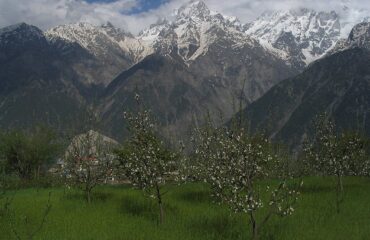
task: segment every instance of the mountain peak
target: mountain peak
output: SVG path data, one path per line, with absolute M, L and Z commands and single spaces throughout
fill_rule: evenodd
M 107 23 L 100 25 L 104 28 L 115 28 L 115 26 L 109 21 L 105 22 Z
M 348 41 L 351 42 L 356 42 L 360 44 L 370 40 L 370 23 L 368 22 L 363 22 L 358 24 L 352 29 L 352 30 L 349 36 Z
M 177 10 L 176 15 L 179 16 L 186 17 L 190 17 L 205 18 L 203 17 L 208 16 L 212 13 L 211 12 L 207 6 L 203 1 L 197 1 L 193 0 L 188 3 L 182 6 Z
M 266 12 L 259 18 L 245 27 L 246 33 L 259 39 L 263 45 L 270 46 L 278 50 L 285 52 L 290 59 L 288 59 L 294 67 L 296 66 L 300 69 L 304 68 L 306 65 L 319 58 L 335 45 L 340 36 L 341 28 L 338 15 L 334 12 L 316 12 L 315 10 L 304 8 L 299 9 L 285 10 L 273 12 Z
M 370 49 L 370 23 L 368 22 L 363 22 L 354 26 L 351 31 L 348 38 L 346 39 L 341 39 L 336 43 L 335 47 L 330 50 L 327 54 L 327 56 L 329 56 L 339 52 L 354 48 L 361 48 Z
M 22 23 L 17 24 L 13 25 L 3 28 L 0 29 L 0 41 L 10 42 L 19 44 L 36 40 L 37 41 L 44 38 L 45 37 L 43 33 L 40 29 L 36 27 L 22 22 Z
M 12 32 L 19 32 L 17 33 L 27 32 L 32 33 L 40 37 L 43 35 L 42 31 L 38 28 L 32 25 L 27 24 L 23 22 L 16 24 L 5 27 L 0 29 L 0 35 L 1 35 Z

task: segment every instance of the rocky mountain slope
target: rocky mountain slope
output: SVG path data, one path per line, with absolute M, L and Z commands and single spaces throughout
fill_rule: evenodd
M 81 78 L 85 78 L 85 83 L 89 85 L 101 85 L 105 86 L 109 84 L 111 80 L 121 72 L 139 61 L 144 57 L 151 53 L 151 50 L 146 49 L 144 44 L 130 34 L 119 29 L 108 23 L 102 26 L 96 26 L 86 23 L 78 23 L 76 24 L 63 25 L 51 29 L 45 32 L 45 35 L 51 44 L 58 46 L 58 48 L 65 51 L 66 45 L 77 44 L 88 52 L 92 57 L 94 61 L 80 61 L 76 63 L 75 69 L 81 76 Z
M 252 130 L 266 131 L 271 137 L 288 142 L 292 145 L 298 146 L 304 138 L 305 134 L 309 133 L 312 129 L 312 122 L 316 115 L 326 112 L 335 120 L 339 128 L 357 130 L 364 134 L 370 136 L 370 52 L 368 46 L 370 40 L 368 33 L 370 28 L 368 24 L 358 24 L 353 30 L 349 37 L 348 42 L 362 42 L 354 47 L 347 48 L 342 51 L 339 51 L 314 63 L 306 70 L 302 74 L 284 81 L 274 87 L 261 98 L 245 110 L 248 119 L 250 119 L 250 126 Z
M 356 25 L 352 30 L 348 38 L 346 39 L 342 39 L 338 41 L 336 45 L 333 49 L 328 52 L 328 56 L 335 53 L 353 48 L 365 48 L 370 49 L 370 22 L 363 22 L 361 23 Z
M 28 127 L 41 122 L 51 125 L 58 129 L 66 129 L 70 126 L 69 123 L 76 123 L 75 119 L 81 119 L 85 112 L 86 106 L 85 94 L 87 92 L 79 81 L 78 75 L 71 69 L 69 64 L 59 52 L 54 47 L 50 46 L 42 31 L 35 27 L 25 24 L 18 24 L 0 30 L 0 127 L 3 129 L 16 126 Z M 80 49 L 80 56 L 84 55 L 83 49 Z
M 119 134 L 119 129 L 124 129 L 122 116 L 123 108 L 135 108 L 131 101 L 135 93 L 139 93 L 147 104 L 154 112 L 169 135 L 186 131 L 195 117 L 201 119 L 207 110 L 222 113 L 227 120 L 234 112 L 232 104 L 240 99 L 246 105 L 254 101 L 279 81 L 297 73 L 288 66 L 285 61 L 276 56 L 254 39 L 244 34 L 240 29 L 241 25 L 235 20 L 210 11 L 202 1 L 194 1 L 178 10 L 174 21 L 158 23 L 136 37 L 108 25 L 97 27 L 82 23 L 57 27 L 44 33 L 35 27 L 24 24 L 25 28 L 22 34 L 16 32 L 17 27 L 12 27 L 8 30 L 2 30 L 0 43 L 11 56 L 1 54 L 0 59 L 7 63 L 0 67 L 4 77 L 1 81 L 5 106 L 10 106 L 17 114 L 10 114 L 8 110 L 3 112 L 4 125 L 11 122 L 12 118 L 27 121 L 26 112 L 29 116 L 38 115 L 37 119 L 29 117 L 33 121 L 42 121 L 44 114 L 50 114 L 52 120 L 48 121 L 57 126 L 68 125 L 64 120 L 78 110 L 74 109 L 64 111 L 62 102 L 49 100 L 57 96 L 54 91 L 62 92 L 66 102 L 70 98 L 70 105 L 83 108 L 85 112 L 90 106 L 99 106 L 96 114 L 102 116 L 104 129 L 113 135 Z M 19 45 L 12 47 L 15 42 L 4 37 L 9 35 L 15 36 L 25 41 L 23 50 Z M 19 61 L 26 55 L 31 58 L 25 62 Z M 44 113 L 34 112 L 37 108 L 44 109 Z M 18 92 L 12 91 L 8 85 L 13 86 Z M 32 113 L 22 110 L 27 106 Z M 33 34 L 35 38 L 30 38 L 27 34 Z M 13 103 L 14 99 L 18 99 L 19 103 Z
M 221 113 L 226 120 L 234 114 L 233 103 L 241 101 L 246 106 L 260 97 L 270 88 L 283 79 L 296 74 L 283 60 L 277 57 L 257 41 L 238 30 L 238 24 L 221 15 L 212 13 L 203 2 L 196 1 L 178 10 L 175 21 L 171 23 L 166 22 L 155 25 L 139 35 L 146 40 L 153 39 L 152 45 L 155 49 L 155 53 L 147 57 L 142 61 L 120 75 L 109 85 L 104 95 L 104 99 L 100 107 L 106 126 L 114 126 L 112 134 L 117 133 L 122 125 L 122 108 L 135 108 L 134 97 L 135 92 L 139 94 L 147 106 L 153 109 L 154 114 L 158 117 L 164 128 L 164 132 L 169 135 L 177 134 L 179 136 L 188 131 L 191 124 L 202 120 L 206 112 Z

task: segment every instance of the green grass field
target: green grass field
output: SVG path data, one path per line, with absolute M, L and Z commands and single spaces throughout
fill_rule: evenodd
M 16 220 L 14 229 L 25 239 L 26 234 L 34 229 L 39 222 L 50 192 L 52 192 L 51 199 L 52 208 L 44 226 L 34 239 L 60 239 L 91 240 L 98 239 L 127 240 L 146 239 L 150 240 L 183 239 L 191 240 L 224 239 L 249 239 L 249 228 L 247 216 L 231 213 L 226 207 L 215 204 L 209 196 L 209 191 L 205 185 L 199 184 L 189 184 L 169 187 L 170 192 L 164 197 L 166 216 L 164 225 L 157 226 L 157 206 L 153 200 L 145 198 L 141 191 L 133 190 L 126 186 L 103 186 L 95 189 L 93 202 L 87 205 L 82 195 L 78 191 L 69 190 L 65 193 L 63 188 L 55 189 L 27 189 L 17 191 L 12 206 L 16 213 Z M 261 239 L 336 239 L 370 239 L 370 179 L 360 178 L 346 178 L 344 182 L 346 194 L 341 213 L 337 214 L 335 206 L 335 193 L 332 189 L 333 181 L 327 178 L 309 178 L 304 181 L 301 195 L 294 215 L 285 218 L 275 217 L 261 230 Z M 0 219 L 0 239 L 16 239 L 11 230 L 7 216 Z

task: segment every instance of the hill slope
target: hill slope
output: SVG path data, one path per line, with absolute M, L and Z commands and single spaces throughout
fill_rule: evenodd
M 276 139 L 285 141 L 292 145 L 299 145 L 303 139 L 304 135 L 312 131 L 312 120 L 319 114 L 326 112 L 334 119 L 339 128 L 360 130 L 370 136 L 370 51 L 363 48 L 353 48 L 332 55 L 316 62 L 301 74 L 296 77 L 286 80 L 274 87 L 261 98 L 250 106 L 245 111 L 247 117 L 250 121 L 252 131 L 261 130 L 266 131 L 269 135 Z

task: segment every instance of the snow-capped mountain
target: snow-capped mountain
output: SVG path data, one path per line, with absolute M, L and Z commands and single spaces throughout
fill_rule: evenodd
M 114 136 L 121 133 L 122 125 L 122 109 L 137 107 L 132 100 L 137 92 L 163 125 L 164 133 L 185 135 L 194 119 L 201 124 L 203 114 L 207 111 L 221 113 L 226 121 L 235 113 L 234 102 L 239 100 L 245 108 L 260 98 L 270 89 L 285 79 L 289 79 L 298 74 L 312 61 L 320 57 L 333 47 L 340 37 L 341 29 L 340 18 L 333 12 L 325 13 L 312 11 L 306 9 L 265 14 L 252 23 L 244 25 L 235 17 L 229 17 L 212 11 L 201 1 L 192 1 L 176 10 L 171 18 L 159 21 L 135 36 L 115 27 L 110 23 L 98 27 L 87 23 L 78 23 L 59 26 L 44 32 L 37 28 L 26 24 L 21 24 L 0 29 L 0 100 L 5 99 L 0 105 L 0 126 L 16 125 L 15 120 L 23 119 L 19 124 L 27 124 L 35 113 L 32 109 L 24 109 L 28 102 L 35 102 L 40 119 L 47 119 L 60 129 L 75 122 L 68 117 L 79 120 L 91 104 L 98 107 L 96 114 L 105 120 L 101 123 L 104 130 Z M 359 25 L 353 32 L 348 40 L 343 41 L 343 47 L 364 45 L 369 32 L 366 25 Z M 18 99 L 15 107 L 13 99 Z M 45 112 L 50 113 L 50 117 L 45 116 Z
M 101 102 L 102 116 L 105 125 L 109 127 L 115 135 L 122 124 L 122 109 L 136 106 L 132 100 L 135 92 L 142 96 L 142 101 L 151 108 L 162 124 L 164 133 L 183 136 L 187 134 L 192 123 L 202 123 L 204 112 L 221 113 L 226 122 L 237 110 L 232 106 L 235 101 L 240 101 L 245 106 L 256 100 L 277 83 L 298 73 L 289 67 L 285 61 L 260 44 L 257 40 L 243 32 L 242 26 L 236 18 L 227 17 L 211 11 L 202 1 L 193 1 L 174 12 L 173 21 L 165 20 L 160 22 L 141 32 L 138 38 L 153 48 L 153 54 L 145 58 L 128 70 L 121 73 L 108 87 L 104 94 L 105 99 Z
M 100 26 L 95 26 L 88 23 L 77 23 L 59 26 L 51 29 L 45 32 L 47 38 L 51 45 L 57 47 L 59 51 L 68 53 L 76 51 L 74 45 L 76 44 L 89 53 L 92 60 L 84 61 L 86 60 L 77 61 L 73 66 L 75 70 L 79 73 L 85 83 L 95 85 L 108 85 L 112 80 L 116 76 L 121 72 L 129 68 L 149 54 L 153 51 L 145 46 L 148 45 L 142 44 L 140 39 L 136 38 L 129 33 L 127 33 L 120 29 L 116 28 L 110 23 Z
M 345 30 L 352 24 L 349 17 L 353 11 L 349 9 L 344 10 L 343 21 L 336 12 L 318 12 L 307 9 L 301 9 L 271 12 L 267 12 L 251 23 L 243 24 L 235 17 L 225 16 L 219 13 L 211 11 L 204 2 L 193 0 L 174 11 L 171 19 L 164 19 L 152 25 L 135 36 L 115 27 L 109 23 L 102 26 L 95 26 L 85 23 L 70 24 L 61 26 L 49 30 L 45 33 L 52 41 L 56 39 L 63 39 L 70 42 L 76 42 L 92 54 L 105 61 L 111 63 L 117 62 L 126 69 L 151 54 L 160 52 L 164 55 L 176 51 L 187 64 L 206 53 L 209 46 L 221 37 L 240 44 L 255 44 L 255 38 L 264 48 L 285 61 L 297 70 L 301 70 L 309 64 L 325 55 L 328 51 L 334 47 Z
M 246 118 L 250 120 L 249 125 L 252 132 L 264 130 L 266 134 L 273 138 L 287 143 L 293 146 L 298 146 L 306 139 L 306 135 L 310 133 L 314 119 L 324 111 L 336 122 L 338 129 L 349 129 L 360 132 L 365 135 L 370 136 L 370 90 L 370 23 L 360 23 L 353 28 L 347 40 L 343 41 L 342 48 L 311 64 L 306 70 L 294 77 L 285 80 L 275 86 L 262 97 L 245 109 Z
M 120 29 L 116 28 L 109 22 L 107 24 L 100 26 L 95 26 L 88 23 L 83 23 L 69 24 L 56 27 L 45 32 L 46 36 L 52 41 L 59 39 L 71 42 L 76 42 L 95 56 L 100 58 L 107 59 L 113 56 L 120 58 L 126 58 L 136 62 L 140 60 L 148 54 L 144 44 L 139 41 L 141 40 L 136 38 L 129 33 L 127 33 Z
M 348 5 L 348 2 L 343 2 L 342 6 L 342 10 L 339 12 L 341 23 L 341 39 L 347 39 L 349 33 L 352 31 L 353 27 L 359 23 L 364 22 L 369 22 L 370 20 L 370 10 L 366 8 L 358 8 Z
M 149 28 L 141 32 L 138 37 L 143 42 L 147 42 L 156 52 L 160 52 L 167 54 L 176 49 L 178 53 L 185 61 L 191 61 L 206 53 L 210 45 L 220 38 L 227 39 L 240 43 L 238 44 L 252 43 L 253 41 L 241 31 L 242 25 L 237 18 L 224 16 L 208 9 L 204 2 L 200 1 L 193 1 L 183 6 L 174 12 L 174 20 L 172 21 L 165 20 L 153 25 Z
M 109 63 L 125 69 L 144 59 L 148 55 L 159 52 L 165 55 L 176 51 L 187 64 L 206 53 L 210 45 L 221 37 L 240 44 L 255 44 L 253 39 L 257 39 L 262 46 L 276 56 L 284 60 L 296 70 L 301 70 L 309 64 L 323 56 L 336 45 L 341 36 L 347 35 L 350 29 L 361 20 L 366 22 L 366 12 L 349 8 L 345 5 L 339 15 L 335 12 L 319 12 L 308 9 L 300 9 L 270 12 L 266 12 L 257 19 L 251 23 L 243 24 L 235 17 L 231 17 L 212 11 L 201 1 L 192 0 L 175 11 L 170 19 L 163 19 L 144 30 L 136 36 L 115 27 L 109 23 L 102 26 L 96 26 L 86 23 L 81 23 L 65 25 L 48 30 L 45 35 L 52 41 L 59 39 L 77 43 L 87 50 L 93 55 Z
M 313 10 L 305 9 L 293 10 L 271 12 L 266 12 L 256 20 L 250 23 L 245 25 L 245 33 L 258 39 L 261 43 L 283 52 L 287 56 L 287 60 L 296 68 L 301 69 L 313 61 L 321 57 L 330 49 L 334 46 L 340 37 L 341 31 L 340 19 L 335 12 L 317 12 Z
M 106 59 L 113 55 L 132 59 L 132 63 L 137 63 L 145 57 L 155 52 L 160 52 L 165 55 L 176 49 L 180 56 L 186 61 L 193 60 L 207 51 L 208 46 L 220 37 L 219 33 L 241 43 L 250 41 L 250 37 L 245 35 L 242 30 L 243 26 L 237 18 L 225 16 L 221 14 L 209 10 L 205 3 L 201 1 L 192 1 L 174 11 L 174 21 L 162 20 L 144 30 L 136 37 L 131 34 L 116 28 L 109 23 L 102 26 L 96 26 L 86 23 L 69 24 L 56 27 L 45 32 L 46 36 L 52 41 L 59 39 L 77 43 L 94 55 L 100 58 Z

